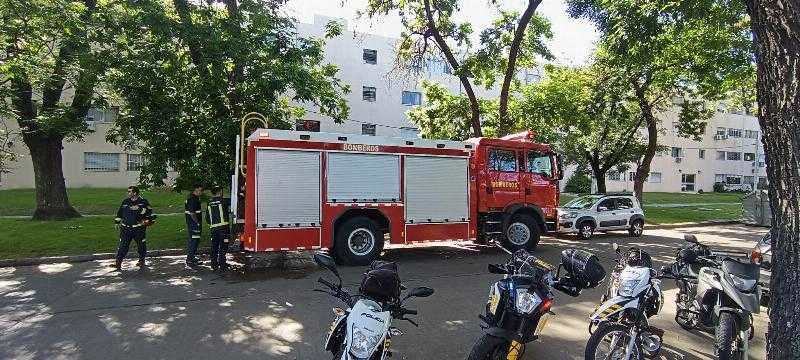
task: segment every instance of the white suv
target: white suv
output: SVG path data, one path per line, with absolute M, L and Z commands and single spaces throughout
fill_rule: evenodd
M 644 215 L 640 205 L 636 198 L 631 195 L 586 195 L 577 197 L 558 209 L 559 225 L 558 233 L 577 233 L 580 238 L 585 239 L 591 238 L 595 231 L 623 230 L 627 229 L 630 235 L 636 237 L 641 236 L 644 225 Z

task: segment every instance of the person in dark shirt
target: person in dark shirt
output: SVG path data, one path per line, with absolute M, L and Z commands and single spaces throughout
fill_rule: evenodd
M 122 261 L 127 255 L 131 241 L 136 242 L 139 259 L 137 265 L 141 268 L 146 266 L 145 260 L 146 254 L 146 227 L 150 225 L 154 222 L 156 217 L 148 201 L 140 196 L 140 192 L 137 186 L 130 186 L 127 191 L 128 197 L 124 199 L 116 214 L 115 223 L 119 228 L 120 234 L 116 260 L 114 267 L 117 271 L 121 270 Z
M 223 191 L 221 187 L 217 186 L 212 188 L 212 199 L 207 203 L 206 220 L 208 221 L 211 235 L 211 269 L 224 271 L 227 270 L 226 259 L 226 255 L 229 239 L 229 230 L 230 222 L 229 218 L 230 206 L 230 199 L 223 198 Z
M 199 185 L 195 185 L 192 192 L 190 193 L 185 202 L 185 217 L 187 228 L 187 233 L 188 237 L 187 242 L 187 250 L 186 265 L 190 267 L 194 267 L 198 265 L 198 261 L 196 257 L 197 250 L 201 236 L 202 220 L 202 214 L 200 198 L 204 190 L 203 186 Z

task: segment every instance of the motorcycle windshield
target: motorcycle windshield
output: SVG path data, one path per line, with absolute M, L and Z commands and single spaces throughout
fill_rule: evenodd
M 628 266 L 624 268 L 620 274 L 619 281 L 618 295 L 625 297 L 634 297 L 638 295 L 649 287 L 651 273 L 651 269 L 647 267 L 642 267 Z
M 542 278 L 553 269 L 552 265 L 545 262 L 532 255 L 525 253 L 525 256 L 519 257 L 520 261 L 518 263 L 517 275 L 528 276 L 538 279 Z

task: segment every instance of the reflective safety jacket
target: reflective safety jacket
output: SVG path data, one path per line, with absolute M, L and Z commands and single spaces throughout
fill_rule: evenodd
M 206 216 L 208 222 L 211 229 L 227 226 L 229 225 L 230 200 L 220 197 L 215 197 L 208 201 Z
M 195 214 L 197 218 L 198 226 L 202 226 L 202 214 L 201 205 L 199 197 L 194 195 L 195 194 L 190 194 L 185 202 L 185 219 L 187 224 L 194 224 L 194 221 L 190 215 L 191 214 Z
M 135 200 L 128 198 L 124 199 L 116 214 L 115 223 L 116 223 L 124 227 L 132 227 L 130 228 L 145 226 L 144 222 L 147 221 L 151 222 L 155 220 L 156 217 L 153 213 L 148 201 L 140 197 Z

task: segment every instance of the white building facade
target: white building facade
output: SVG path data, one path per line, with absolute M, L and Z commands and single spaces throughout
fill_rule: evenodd
M 678 136 L 677 126 L 678 114 L 677 110 L 660 114 L 662 130 L 659 136 L 659 142 L 668 148 L 653 159 L 650 176 L 644 187 L 645 192 L 713 192 L 715 183 L 722 183 L 728 190 L 751 190 L 757 188 L 765 188 L 767 184 L 766 165 L 763 147 L 761 143 L 761 132 L 757 117 L 736 112 L 728 112 L 721 107 L 708 122 L 701 141 L 695 141 Z M 623 173 L 611 170 L 606 177 L 606 186 L 608 192 L 625 191 L 633 191 L 636 164 L 629 164 L 629 170 Z M 571 166 L 564 179 L 572 175 L 574 168 Z

